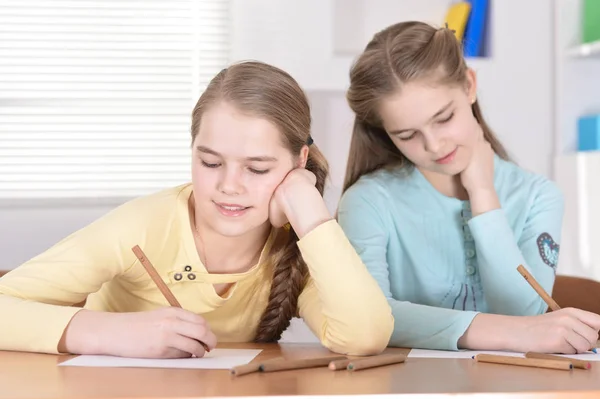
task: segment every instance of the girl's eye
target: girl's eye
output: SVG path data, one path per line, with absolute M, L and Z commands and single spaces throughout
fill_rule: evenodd
M 214 164 L 208 163 L 204 161 L 201 161 L 201 162 L 204 167 L 211 168 L 216 168 L 221 165 L 217 163 Z
M 415 135 L 415 133 L 413 133 L 409 136 L 402 137 L 398 138 L 402 141 L 407 141 L 412 139 Z
M 267 173 L 269 172 L 268 168 L 267 170 L 259 170 L 251 168 L 249 168 L 249 170 L 250 172 L 258 175 L 262 175 Z
M 439 121 L 440 124 L 443 124 L 448 122 L 453 118 L 454 114 L 455 113 L 451 113 L 446 119 L 442 120 Z
M 206 167 L 207 168 L 217 168 L 221 166 L 221 164 L 219 163 L 209 163 L 202 160 L 201 161 L 202 166 Z M 262 170 L 251 168 L 247 168 L 250 172 L 258 175 L 262 175 L 267 173 L 271 170 L 268 169 L 264 170 Z

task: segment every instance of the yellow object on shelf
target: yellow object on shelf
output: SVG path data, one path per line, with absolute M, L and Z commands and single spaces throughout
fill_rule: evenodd
M 471 4 L 468 2 L 459 2 L 452 5 L 449 9 L 446 16 L 446 24 L 449 29 L 454 30 L 457 40 L 461 41 L 463 37 L 465 29 L 469 16 L 471 8 Z

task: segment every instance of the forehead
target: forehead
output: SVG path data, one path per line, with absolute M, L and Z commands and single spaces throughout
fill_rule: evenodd
M 266 119 L 241 111 L 231 104 L 221 101 L 204 112 L 194 144 L 206 146 L 226 156 L 239 157 L 245 157 L 259 155 L 274 154 L 286 150 L 283 146 L 280 130 L 272 123 Z
M 433 85 L 420 82 L 410 82 L 402 86 L 401 89 L 386 97 L 380 102 L 379 111 L 385 129 L 389 131 L 394 130 L 408 129 L 414 127 L 418 127 L 425 123 L 452 100 L 456 99 L 461 92 L 460 87 L 441 84 Z

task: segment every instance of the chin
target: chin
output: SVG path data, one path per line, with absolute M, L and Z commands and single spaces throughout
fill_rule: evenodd
M 260 227 L 264 226 L 265 222 L 264 220 L 219 220 L 221 218 L 217 218 L 217 220 L 213 219 L 210 224 L 213 230 L 219 234 L 226 237 L 236 237 L 244 235 Z
M 438 164 L 439 169 L 439 173 L 450 176 L 455 176 L 460 174 L 465 168 L 460 165 L 444 165 L 440 168 Z
M 435 163 L 428 165 L 430 166 L 424 169 L 441 175 L 450 176 L 455 176 L 461 173 L 465 168 L 464 166 L 458 163 L 454 162 L 453 163 L 444 165 Z
M 446 164 L 442 164 L 434 163 L 431 170 L 444 175 L 450 176 L 454 176 L 458 175 L 464 171 L 468 165 L 468 160 L 460 159 L 463 157 L 457 157 L 450 163 Z
M 227 237 L 234 237 L 241 236 L 252 230 L 252 226 L 249 226 L 247 223 L 239 222 L 224 223 L 221 221 L 213 221 L 211 224 L 211 228 L 220 235 Z

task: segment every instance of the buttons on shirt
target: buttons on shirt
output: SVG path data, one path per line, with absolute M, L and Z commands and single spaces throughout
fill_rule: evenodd
M 172 272 L 172 277 L 175 281 L 180 282 L 183 280 L 189 281 L 193 281 L 198 279 L 199 277 L 196 272 L 192 272 L 193 268 L 191 265 L 186 265 L 183 267 L 183 271 L 178 271 Z
M 471 217 L 471 215 L 470 211 L 466 210 L 461 210 L 461 217 L 463 225 L 464 226 L 466 226 Z
M 472 276 L 476 274 L 476 268 L 474 265 L 476 255 L 476 251 L 473 243 L 474 239 L 469 227 L 468 223 L 472 216 L 471 211 L 471 206 L 469 201 L 465 201 L 463 204 L 463 208 L 460 213 L 462 222 L 462 229 L 464 242 L 465 258 L 467 259 L 466 264 L 465 272 L 467 276 Z
M 465 241 L 473 241 L 473 237 L 468 226 L 469 225 L 464 225 L 463 228 L 463 234 Z

